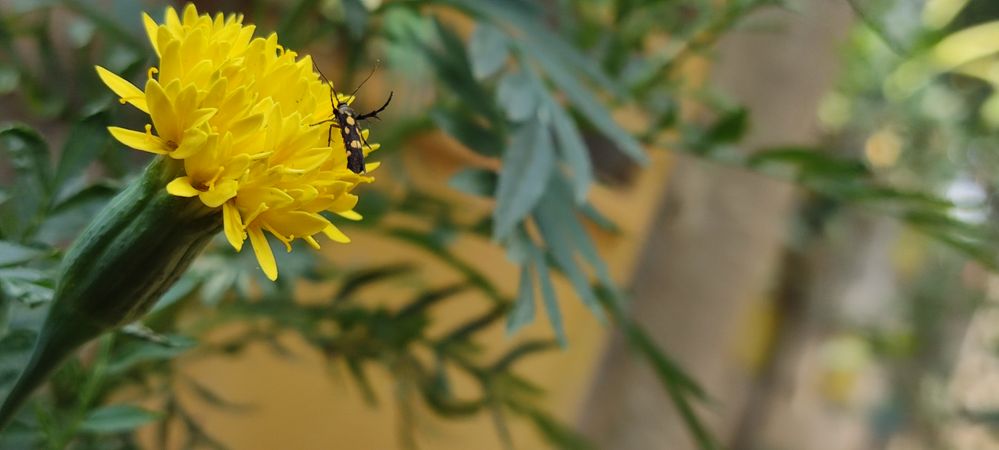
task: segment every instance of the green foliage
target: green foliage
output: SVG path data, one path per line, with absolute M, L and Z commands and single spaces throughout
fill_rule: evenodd
M 428 0 L 385 3 L 372 10 L 356 0 L 325 7 L 326 2 L 300 0 L 278 11 L 279 22 L 267 27 L 267 17 L 252 17 L 262 29 L 277 28 L 285 47 L 303 49 L 327 45 L 349 50 L 341 77 L 351 81 L 383 54 L 393 82 L 410 83 L 434 94 L 419 108 L 393 107 L 372 132 L 384 146 L 385 170 L 404 185 L 404 195 L 367 190 L 359 206 L 367 231 L 426 253 L 461 278 L 454 285 L 412 288 L 403 307 L 391 309 L 369 301 L 364 294 L 370 287 L 421 276 L 420 269 L 407 264 L 345 269 L 318 262 L 307 250 L 280 256 L 281 283 L 261 282 L 252 259 L 216 245 L 162 298 L 144 322 L 156 332 L 130 326 L 103 340 L 97 360 L 71 362 L 0 441 L 0 445 L 128 449 L 136 427 L 170 420 L 184 429 L 184 447 L 224 448 L 190 413 L 174 389 L 181 385 L 205 403 L 233 413 L 249 409 L 174 371 L 172 360 L 189 353 L 215 357 L 239 353 L 255 342 L 286 355 L 277 336 L 293 331 L 326 357 L 331 368 L 343 368 L 373 406 L 380 402 L 366 373 L 376 364 L 393 374 L 403 421 L 412 427 L 412 403 L 419 400 L 439 416 L 457 419 L 476 414 L 491 414 L 501 441 L 515 448 L 506 426 L 509 416 L 528 420 L 555 448 L 593 448 L 584 438 L 540 407 L 541 390 L 516 374 L 516 364 L 524 358 L 569 345 L 552 278 L 563 275 L 590 311 L 620 329 L 637 354 L 649 363 L 700 449 L 719 448 L 696 411 L 710 396 L 626 314 L 623 297 L 585 228 L 588 223 L 613 231 L 615 226 L 586 200 L 604 169 L 591 158 L 590 137 L 603 138 L 625 159 L 638 165 L 647 161 L 645 145 L 663 144 L 712 160 L 789 180 L 839 207 L 857 206 L 894 216 L 993 268 L 999 239 L 988 226 L 955 219 L 953 203 L 927 191 L 894 186 L 857 158 L 836 156 L 828 149 L 789 146 L 748 152 L 737 148 L 752 120 L 745 108 L 715 107 L 717 119 L 710 123 L 683 122 L 680 108 L 687 95 L 679 69 L 686 58 L 705 49 L 750 12 L 775 3 L 767 0 L 701 1 L 532 2 L 517 0 Z M 26 123 L 0 125 L 0 160 L 15 176 L 0 185 L 0 388 L 7 390 L 30 349 L 54 285 L 53 273 L 64 248 L 142 163 L 111 142 L 104 128 L 122 111 L 92 73 L 95 62 L 131 76 L 142 73 L 152 58 L 133 2 L 119 2 L 107 13 L 88 0 L 65 0 L 0 11 L 0 93 L 28 111 Z M 464 193 L 496 200 L 493 212 L 470 223 L 454 219 L 461 205 L 438 199 L 407 182 L 414 177 L 394 161 L 412 137 L 437 129 L 480 155 L 500 161 L 500 170 L 465 168 L 450 179 L 449 186 Z M 521 272 L 517 289 L 501 287 L 450 248 L 458 236 L 495 240 Z M 482 330 L 504 323 L 510 334 L 535 320 L 540 300 L 554 339 L 522 342 L 497 359 L 484 358 Z M 431 333 L 435 308 L 461 293 L 474 293 L 485 312 L 443 333 Z M 53 49 L 55 3 L 69 12 L 76 50 L 68 62 Z M 299 302 L 291 279 L 338 284 L 338 291 L 321 302 Z M 650 117 L 648 130 L 629 132 L 611 113 L 624 104 Z M 109 403 L 113 394 L 131 390 L 162 401 L 160 410 L 152 411 L 127 403 Z M 233 321 L 247 325 L 247 331 L 224 342 L 197 343 L 201 335 Z M 450 387 L 457 371 L 477 381 L 477 395 L 461 399 Z M 55 121 L 66 142 L 54 152 L 35 129 Z M 646 36 L 667 32 L 677 44 L 652 54 L 643 47 Z M 469 38 L 461 37 L 441 9 L 475 22 Z M 426 227 L 392 225 L 380 220 L 389 212 L 405 215 Z M 19 41 L 29 41 L 39 49 L 38 59 L 22 56 Z M 84 386 L 87 394 L 76 400 L 58 387 Z M 193 325 L 178 318 L 194 309 L 205 317 Z M 863 5 L 864 18 L 881 19 L 880 12 Z M 253 1 L 247 10 L 278 8 Z M 416 442 L 411 429 L 401 437 L 403 444 Z M 658 142 L 663 134 L 680 136 L 679 141 Z

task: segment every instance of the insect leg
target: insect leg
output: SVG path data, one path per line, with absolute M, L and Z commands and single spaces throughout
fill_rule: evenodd
M 340 127 L 338 123 L 337 122 L 335 117 L 333 117 L 322 121 L 310 124 L 309 126 L 314 126 L 326 123 L 331 123 L 331 125 L 329 126 L 339 129 Z
M 370 118 L 378 118 L 377 115 L 386 109 L 392 99 L 394 92 L 390 91 L 390 95 L 386 101 L 381 107 L 374 111 L 368 113 L 357 115 L 356 118 L 357 121 L 364 120 Z

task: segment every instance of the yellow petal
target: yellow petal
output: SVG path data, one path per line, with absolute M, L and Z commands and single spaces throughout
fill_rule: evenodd
M 261 114 L 253 114 L 238 121 L 232 124 L 227 131 L 231 132 L 235 136 L 243 136 L 255 131 L 261 127 L 264 121 L 264 116 Z
M 376 150 L 380 149 L 381 145 L 380 143 L 369 143 L 368 145 L 364 146 L 363 151 L 364 156 L 367 156 L 372 152 Z
M 239 154 L 232 157 L 223 168 L 222 177 L 237 178 L 245 172 L 249 167 L 251 159 L 247 154 Z
M 335 199 L 334 203 L 329 208 L 330 211 L 342 214 L 342 212 L 351 211 L 357 205 L 359 198 L 353 194 L 343 194 Z
M 239 184 L 234 180 L 226 180 L 216 184 L 212 189 L 200 193 L 200 198 L 205 205 L 212 208 L 216 208 L 236 196 L 236 192 Z
M 371 162 L 365 164 L 365 172 L 371 172 L 377 169 L 381 164 L 380 162 Z
M 147 13 L 143 13 L 143 24 L 148 37 L 157 56 L 161 56 L 157 45 L 157 30 L 159 26 Z
M 319 232 L 326 228 L 329 224 L 328 220 L 317 214 L 300 211 L 283 211 L 278 214 L 269 214 L 267 218 L 267 224 L 283 235 L 297 237 L 310 236 Z
M 170 153 L 170 157 L 176 159 L 185 159 L 199 152 L 204 148 L 208 138 L 208 134 L 201 130 L 196 128 L 192 128 L 184 131 L 180 144 L 174 151 Z
M 232 202 L 227 202 L 223 204 L 224 233 L 228 241 L 237 252 L 241 251 L 242 246 L 245 239 L 245 234 L 243 230 L 243 225 L 238 210 Z
M 152 79 L 147 81 L 145 90 L 150 116 L 156 129 L 158 135 L 164 140 L 175 144 L 179 141 L 180 133 L 172 102 L 160 83 Z
M 178 15 L 176 10 L 172 7 L 168 7 L 166 11 L 165 20 L 167 26 L 171 28 L 178 29 L 182 26 Z
M 192 85 L 188 85 L 177 94 L 172 97 L 174 112 L 178 118 L 178 124 L 182 124 L 186 125 L 192 123 L 193 115 L 196 109 L 197 97 L 197 89 Z M 188 126 L 182 126 L 181 130 L 186 129 Z
M 192 3 L 188 3 L 185 7 L 183 11 L 183 24 L 186 25 L 191 26 L 196 24 L 198 20 L 198 14 L 196 6 Z
M 167 154 L 170 150 L 162 139 L 149 133 L 145 133 L 118 127 L 108 127 L 109 131 L 116 140 L 131 148 L 157 154 Z
M 183 73 L 181 62 L 181 41 L 170 33 L 167 28 L 161 27 L 158 33 L 158 44 L 162 54 L 160 60 L 158 79 L 162 85 L 166 85 L 173 81 L 179 80 Z
M 311 247 L 316 250 L 320 250 L 320 246 L 318 242 L 311 236 L 307 236 L 302 238 Z
M 259 265 L 267 277 L 273 281 L 277 279 L 277 267 L 272 250 L 262 230 L 258 227 L 254 227 L 247 230 L 253 249 Z
M 323 234 L 332 240 L 336 242 L 343 243 L 350 243 L 350 238 L 335 226 L 331 224 L 323 230 Z
M 352 210 L 348 211 L 340 212 L 334 212 L 343 218 L 354 221 L 359 221 L 363 219 L 363 216 L 356 212 Z
M 176 178 L 169 183 L 166 188 L 168 193 L 175 196 L 184 197 L 193 197 L 199 195 L 201 192 L 193 186 L 189 177 L 186 176 L 182 177 Z
M 110 71 L 100 66 L 94 66 L 101 80 L 117 95 L 124 101 L 129 103 L 136 107 L 142 111 L 148 113 L 149 111 L 144 92 L 128 81 L 122 78 Z

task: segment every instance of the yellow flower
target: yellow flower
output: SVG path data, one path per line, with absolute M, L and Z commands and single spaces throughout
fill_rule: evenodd
M 144 14 L 145 29 L 159 58 L 159 66 L 151 68 L 143 90 L 102 67 L 95 68 L 101 78 L 122 100 L 149 114 L 151 121 L 142 132 L 109 126 L 110 133 L 125 146 L 183 161 L 184 175 L 171 180 L 166 188 L 171 195 L 197 198 L 207 207 L 220 209 L 228 242 L 239 251 L 248 236 L 260 266 L 272 281 L 277 278 L 277 267 L 264 231 L 282 241 L 290 252 L 292 240 L 302 239 L 314 248 L 320 247 L 314 236 L 320 233 L 339 243 L 350 240 L 321 213 L 331 212 L 353 221 L 361 218 L 353 209 L 359 199 L 350 192 L 359 184 L 374 181 L 370 176 L 355 174 L 346 168 L 346 149 L 339 133 L 333 133 L 329 143 L 326 125 L 313 125 L 331 117 L 330 88 L 314 71 L 311 58 L 280 47 L 275 33 L 265 38 L 253 37 L 254 25 L 243 25 L 241 16 L 199 15 L 194 5 L 186 5 L 181 18 L 173 8 L 167 8 L 165 23 L 160 25 Z M 378 148 L 376 143 L 364 149 L 365 154 Z M 365 167 L 369 173 L 378 166 L 372 162 Z

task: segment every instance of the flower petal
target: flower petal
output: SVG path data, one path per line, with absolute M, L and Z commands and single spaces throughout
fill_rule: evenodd
M 155 80 L 151 79 L 147 81 L 145 90 L 150 116 L 156 129 L 158 135 L 164 140 L 175 144 L 179 141 L 180 135 L 180 131 L 178 128 L 178 121 L 175 115 L 171 100 L 162 86 Z
M 186 159 L 202 150 L 208 140 L 208 134 L 201 130 L 196 128 L 191 128 L 184 131 L 180 144 L 175 150 L 170 153 L 170 157 L 176 159 Z
M 144 92 L 128 81 L 122 78 L 110 71 L 100 66 L 94 66 L 100 79 L 123 101 L 131 104 L 142 111 L 148 113 L 149 111 Z
M 235 180 L 224 180 L 207 191 L 200 193 L 200 199 L 207 207 L 216 208 L 236 196 L 238 184 Z
M 344 218 L 350 220 L 355 221 L 359 221 L 363 219 L 363 216 L 356 212 L 352 210 L 348 211 L 336 212 L 335 213 Z
M 148 37 L 157 56 L 161 56 L 157 45 L 157 30 L 159 26 L 147 13 L 143 13 L 143 24 Z
M 169 183 L 166 188 L 167 192 L 174 196 L 185 197 L 193 197 L 202 193 L 193 186 L 189 177 L 185 176 L 176 178 Z
M 243 243 L 246 237 L 238 210 L 232 202 L 225 202 L 223 206 L 224 233 L 228 241 L 237 252 L 241 251 Z
M 113 126 L 108 128 L 111 135 L 117 140 L 123 144 L 131 148 L 156 154 L 167 154 L 170 150 L 162 139 L 150 133 L 146 133 Z
M 357 204 L 359 200 L 359 197 L 353 194 L 343 194 L 336 198 L 332 205 L 329 208 L 330 211 L 340 214 L 347 211 L 351 211 Z
M 328 227 L 323 230 L 323 234 L 332 240 L 336 242 L 343 243 L 349 243 L 351 239 L 334 225 L 330 224 Z
M 318 242 L 311 236 L 307 236 L 302 238 L 311 247 L 316 250 L 320 250 L 320 246 Z
M 310 213 L 303 211 L 282 211 L 278 213 L 268 214 L 266 221 L 268 226 L 273 228 L 283 235 L 297 237 L 310 236 L 324 230 L 329 224 L 328 220 L 318 214 Z
M 262 230 L 258 227 L 254 227 L 247 230 L 257 261 L 266 276 L 272 281 L 276 280 L 278 275 L 277 271 L 276 262 L 271 248 Z

